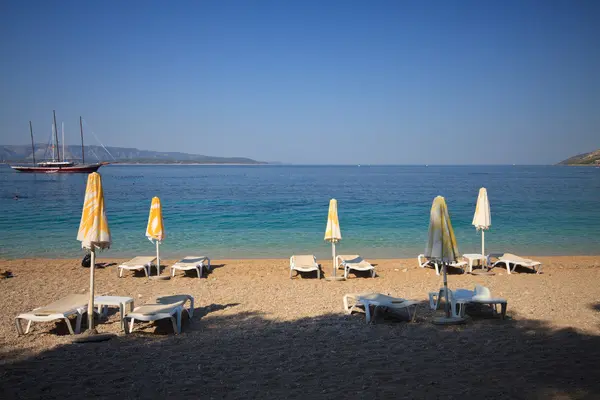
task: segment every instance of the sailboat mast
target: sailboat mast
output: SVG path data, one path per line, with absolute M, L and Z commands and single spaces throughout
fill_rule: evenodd
M 62 138 L 63 146 L 62 144 L 63 148 L 63 161 L 64 159 L 66 154 L 65 151 L 65 147 L 64 130 L 64 122 L 60 123 L 62 124 Z
M 32 148 L 32 153 L 33 163 L 35 166 L 35 152 L 34 141 L 32 129 L 32 123 L 33 122 L 29 121 L 30 131 L 31 140 Z
M 82 155 L 82 163 L 85 163 L 84 152 L 84 144 L 83 133 L 82 122 L 82 118 L 80 115 L 80 131 L 81 137 Z
M 56 121 L 55 110 L 53 110 L 54 129 L 55 143 L 57 155 L 57 161 L 61 162 L 60 161 L 60 157 L 59 146 L 58 135 L 57 130 L 58 130 Z

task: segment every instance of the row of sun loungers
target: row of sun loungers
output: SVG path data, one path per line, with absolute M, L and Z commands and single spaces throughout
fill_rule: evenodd
M 17 333 L 21 335 L 29 333 L 32 322 L 46 322 L 56 320 L 64 320 L 71 335 L 80 333 L 82 316 L 87 311 L 89 295 L 85 294 L 72 294 L 64 298 L 42 307 L 37 308 L 27 313 L 19 314 L 15 320 Z M 142 306 L 136 307 L 126 314 L 121 308 L 121 317 L 123 322 L 129 321 L 129 325 L 123 324 L 125 334 L 133 331 L 135 321 L 154 321 L 164 319 L 172 320 L 173 329 L 176 334 L 181 333 L 182 315 L 184 311 L 192 318 L 194 309 L 194 298 L 189 295 L 173 295 L 159 297 Z M 69 317 L 76 316 L 75 330 L 73 329 Z M 21 324 L 22 319 L 28 321 L 26 329 L 24 331 Z M 188 308 L 184 306 L 189 303 Z
M 203 271 L 205 268 L 210 272 L 211 266 L 209 257 L 203 256 L 187 256 L 171 266 L 171 276 L 175 276 L 176 270 L 183 271 L 196 270 L 198 278 L 202 277 Z M 123 277 L 123 273 L 125 270 L 130 271 L 143 270 L 146 276 L 149 276 L 151 267 L 156 264 L 156 257 L 150 256 L 147 257 L 139 256 L 121 264 L 117 267 L 119 272 L 119 277 Z
M 336 268 L 344 268 L 344 278 L 348 278 L 348 274 L 351 270 L 358 271 L 369 271 L 372 277 L 376 276 L 375 270 L 374 266 L 358 255 L 338 255 L 336 258 Z M 321 272 L 320 267 L 314 255 L 294 255 L 290 257 L 290 278 L 293 278 L 293 272 L 309 272 L 316 271 L 319 279 L 321 276 Z
M 536 261 L 518 256 L 510 253 L 493 253 L 486 256 L 487 264 L 489 268 L 493 268 L 501 264 L 505 266 L 508 274 L 514 273 L 517 266 L 520 266 L 530 268 L 537 273 L 541 273 L 542 267 L 541 262 Z M 422 253 L 417 257 L 418 265 L 422 268 L 432 266 L 435 270 L 437 275 L 440 275 L 440 266 L 437 262 L 426 257 Z M 449 264 L 450 267 L 459 268 L 464 272 L 469 264 L 467 261 L 461 260 Z
M 364 310 L 366 323 L 373 322 L 378 311 L 399 312 L 406 312 L 409 321 L 414 321 L 416 317 L 418 301 L 412 300 L 408 300 L 378 293 L 364 293 L 360 294 L 346 294 L 343 298 L 343 309 L 346 314 L 350 314 L 358 309 Z M 452 317 L 464 317 L 467 304 L 471 304 L 490 307 L 494 315 L 499 315 L 504 320 L 507 308 L 507 300 L 493 297 L 490 291 L 487 287 L 476 285 L 474 290 L 458 289 L 453 291 L 448 289 L 448 297 L 452 312 Z M 442 287 L 439 292 L 431 292 L 429 295 L 430 309 L 437 310 L 441 304 L 441 300 L 445 299 L 445 291 Z M 498 304 L 501 308 L 499 314 L 497 308 Z
M 187 295 L 161 296 L 140 307 L 133 308 L 133 299 L 129 299 L 132 310 L 126 314 L 122 303 L 120 308 L 122 323 L 126 333 L 133 331 L 135 321 L 153 321 L 170 318 L 175 333 L 180 333 L 182 315 L 185 310 L 190 319 L 193 315 L 194 301 L 192 296 Z M 27 334 L 31 328 L 32 322 L 45 322 L 55 320 L 64 320 L 71 334 L 80 333 L 83 314 L 87 311 L 88 295 L 82 294 L 74 294 L 16 317 L 16 327 L 19 335 Z M 372 321 L 373 315 L 382 309 L 390 311 L 406 310 L 409 320 L 415 320 L 417 302 L 378 293 L 363 293 L 361 294 L 348 294 L 343 297 L 344 311 L 349 314 L 359 308 L 364 309 L 367 323 Z M 454 317 L 464 317 L 466 304 L 475 304 L 491 306 L 493 313 L 498 314 L 497 305 L 501 307 L 500 314 L 503 319 L 506 313 L 507 303 L 505 299 L 492 297 L 488 288 L 477 285 L 474 290 L 459 289 L 454 291 L 448 290 L 448 297 Z M 541 273 L 541 263 L 509 253 L 491 254 L 486 259 L 491 268 L 504 263 L 510 275 L 518 265 L 531 268 L 537 273 Z M 351 270 L 360 271 L 369 271 L 372 277 L 376 276 L 374 266 L 358 255 L 337 255 L 336 260 L 336 268 L 343 268 L 345 279 Z M 210 271 L 210 258 L 203 256 L 187 256 L 171 266 L 171 275 L 174 276 L 176 270 L 184 271 L 195 270 L 198 277 L 202 276 L 204 268 Z M 321 269 L 314 255 L 293 255 L 290 259 L 290 279 L 294 272 L 317 272 L 317 277 L 321 278 Z M 119 278 L 127 270 L 143 270 L 147 276 L 156 261 L 156 257 L 137 257 L 119 265 Z M 430 309 L 438 309 L 441 299 L 445 298 L 445 293 L 443 288 L 438 292 L 429 293 Z M 439 276 L 440 265 L 421 254 L 418 257 L 419 267 L 433 266 Z M 468 262 L 460 261 L 450 265 L 464 270 Z M 74 330 L 69 318 L 76 316 Z M 28 321 L 25 331 L 20 323 L 24 320 Z M 101 300 L 105 296 L 100 296 L 95 299 Z

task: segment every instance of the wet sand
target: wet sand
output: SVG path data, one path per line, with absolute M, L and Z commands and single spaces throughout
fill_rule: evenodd
M 449 288 L 472 288 L 477 283 L 490 287 L 494 296 L 508 299 L 508 317 L 505 321 L 473 309 L 465 326 L 437 327 L 430 322 L 443 311 L 429 311 L 427 293 L 438 289 L 442 282 L 432 269 L 420 269 L 415 260 L 370 260 L 377 268 L 378 278 L 352 275 L 346 282 L 317 281 L 315 273 L 289 280 L 288 260 L 213 260 L 214 271 L 200 279 L 191 274 L 166 281 L 148 280 L 141 274 L 127 273 L 119 279 L 115 265 L 96 269 L 96 294 L 132 296 L 138 306 L 158 295 L 185 293 L 196 297 L 195 314 L 191 322 L 184 318 L 182 335 L 174 335 L 169 321 L 136 324 L 135 332 L 126 336 L 120 329 L 118 316 L 112 308 L 107 320 L 99 320 L 98 331 L 118 334 L 110 342 L 74 345 L 64 322 L 34 323 L 32 333 L 18 338 L 13 319 L 18 314 L 49 303 L 71 293 L 85 293 L 89 285 L 89 270 L 81 267 L 79 260 L 20 259 L 0 262 L 0 274 L 10 270 L 14 277 L 0 280 L 0 398 L 302 398 L 600 398 L 600 257 L 536 257 L 544 263 L 543 275 L 529 274 L 525 268 L 512 275 L 497 267 L 495 276 L 449 274 Z M 364 314 L 345 315 L 342 311 L 342 297 L 345 293 L 378 292 L 420 301 L 416 323 L 408 323 L 383 315 L 375 324 L 365 325 Z M 331 260 L 320 260 L 326 276 L 331 274 Z M 99 258 L 98 262 L 117 263 L 122 260 Z M 169 266 L 176 260 L 163 260 L 163 264 Z

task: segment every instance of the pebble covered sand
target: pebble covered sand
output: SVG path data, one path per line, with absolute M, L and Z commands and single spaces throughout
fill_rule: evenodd
M 147 280 L 142 274 L 128 273 L 119 279 L 115 265 L 96 269 L 96 294 L 131 296 L 139 306 L 159 295 L 190 294 L 196 299 L 194 319 L 184 319 L 182 335 L 174 335 L 169 321 L 136 324 L 135 332 L 126 336 L 120 329 L 118 314 L 112 308 L 107 319 L 98 321 L 98 332 L 118 335 L 106 343 L 74 344 L 63 322 L 34 323 L 32 333 L 18 338 L 13 317 L 73 293 L 85 293 L 89 286 L 89 270 L 80 267 L 80 260 L 20 259 L 0 262 L 0 278 L 11 271 L 13 277 L 0 280 L 0 398 L 259 398 L 460 398 L 575 399 L 600 398 L 600 257 L 539 257 L 544 264 L 543 275 L 530 274 L 525 268 L 509 276 L 504 268 L 496 268 L 494 277 L 452 273 L 448 277 L 450 288 L 473 288 L 476 283 L 489 287 L 494 296 L 508 299 L 508 316 L 504 321 L 487 313 L 473 312 L 464 326 L 441 327 L 431 324 L 432 318 L 444 312 L 429 310 L 427 294 L 440 288 L 441 278 L 431 269 L 418 268 L 416 260 L 369 260 L 377 267 L 377 278 L 353 274 L 343 283 L 316 279 L 310 274 L 289 280 L 289 260 L 213 260 L 213 271 L 200 280 L 191 274 L 164 281 Z M 376 324 L 366 324 L 362 312 L 347 316 L 342 311 L 342 295 L 361 292 L 377 292 L 420 301 L 416 322 L 410 323 L 381 315 Z M 327 277 L 332 273 L 331 260 L 319 260 Z M 124 260 L 98 258 L 98 262 L 114 264 Z M 163 265 L 170 265 L 176 260 L 163 260 Z

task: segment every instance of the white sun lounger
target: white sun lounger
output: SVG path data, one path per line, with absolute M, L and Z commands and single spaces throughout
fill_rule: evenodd
M 15 320 L 17 331 L 20 336 L 29 332 L 32 322 L 46 322 L 54 320 L 61 319 L 65 321 L 71 334 L 80 333 L 82 316 L 85 311 L 86 313 L 89 298 L 89 294 L 72 294 L 64 298 L 42 307 L 37 308 L 28 313 L 23 313 L 17 316 Z M 74 332 L 68 317 L 72 315 L 76 315 L 76 325 Z M 21 324 L 21 319 L 28 320 L 27 326 L 24 333 Z
M 132 333 L 135 320 L 149 322 L 169 318 L 172 322 L 174 332 L 177 334 L 181 333 L 181 326 L 182 314 L 185 309 L 190 319 L 192 318 L 194 309 L 194 298 L 189 295 L 172 295 L 168 296 L 157 297 L 155 301 L 136 308 L 125 315 L 124 319 L 130 319 L 129 326 L 125 333 Z M 189 308 L 185 308 L 184 304 L 189 301 L 190 303 Z
M 513 273 L 518 265 L 526 267 L 531 268 L 538 274 L 542 273 L 541 272 L 542 266 L 541 262 L 536 261 L 529 259 L 523 258 L 519 256 L 509 253 L 502 254 L 492 254 L 488 255 L 488 260 L 493 257 L 499 258 L 493 265 L 492 263 L 492 268 L 501 263 L 505 264 L 508 274 Z
M 366 271 L 370 271 L 373 278 L 376 276 L 375 269 L 373 265 L 368 262 L 358 255 L 338 255 L 336 258 L 336 262 L 337 266 L 342 266 L 344 269 L 344 276 L 346 279 L 350 270 Z
M 419 254 L 418 257 L 418 261 L 419 267 L 424 268 L 430 265 L 434 266 L 436 273 L 436 275 L 440 275 L 440 266 L 435 261 L 428 258 L 423 254 Z M 465 261 L 457 261 L 449 264 L 449 266 L 461 269 L 464 274 L 465 268 L 469 264 Z
M 151 266 L 156 262 L 156 256 L 138 256 L 128 261 L 123 263 L 118 266 L 119 277 L 123 277 L 123 271 L 126 270 L 132 271 L 133 270 L 143 270 L 146 276 L 149 276 Z
M 474 304 L 489 305 L 492 309 L 493 313 L 497 315 L 497 305 L 501 305 L 501 310 L 500 314 L 502 319 L 506 316 L 507 300 L 505 299 L 492 297 L 490 291 L 487 287 L 476 285 L 473 291 L 465 289 L 449 290 L 449 299 L 453 317 L 464 317 L 466 305 L 470 303 Z M 439 292 L 433 292 L 429 293 L 430 307 L 433 310 L 437 310 L 443 298 L 445 301 L 445 293 L 444 288 L 440 288 Z
M 361 294 L 347 294 L 343 296 L 343 305 L 345 314 L 350 314 L 358 307 L 364 308 L 366 321 L 367 324 L 372 321 L 371 307 L 375 308 L 372 315 L 376 315 L 379 308 L 386 308 L 394 310 L 406 310 L 410 321 L 414 321 L 416 314 L 418 301 L 408 300 L 378 293 L 363 293 Z M 414 309 L 411 316 L 411 306 Z
M 317 275 L 320 280 L 320 270 L 319 266 L 316 261 L 316 257 L 313 255 L 294 255 L 290 257 L 290 280 L 292 277 L 292 271 L 307 272 L 313 271 L 317 271 Z
M 203 268 L 206 267 L 209 272 L 211 268 L 210 261 L 209 257 L 203 256 L 186 256 L 186 257 L 177 262 L 171 266 L 171 276 L 174 277 L 175 275 L 175 270 L 187 271 L 190 270 L 196 270 L 198 278 L 202 277 Z

